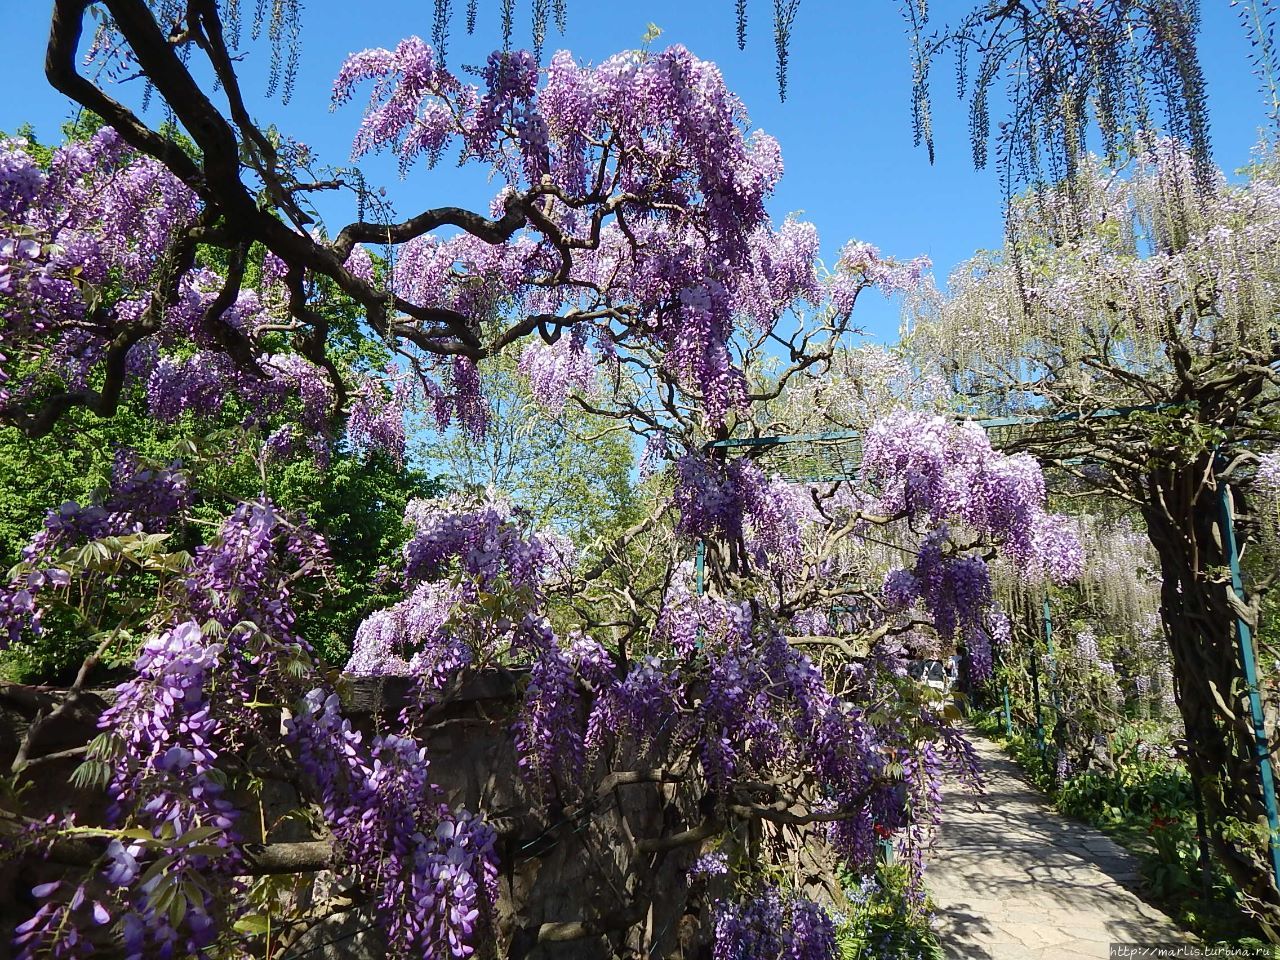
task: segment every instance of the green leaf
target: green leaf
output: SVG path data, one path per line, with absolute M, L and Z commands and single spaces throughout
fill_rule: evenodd
M 195 828 L 183 834 L 177 839 L 176 844 L 185 846 L 201 842 L 215 835 L 222 833 L 221 829 L 215 826 L 208 825 Z
M 259 914 L 249 914 L 237 920 L 233 925 L 233 929 L 241 933 L 257 936 L 265 935 L 269 931 L 270 925 L 269 917 Z
M 73 786 L 85 790 L 102 790 L 111 782 L 112 770 L 108 764 L 95 759 L 87 759 L 79 765 L 71 775 L 70 780 Z
M 156 860 L 143 874 L 139 882 L 139 887 L 145 887 L 149 882 L 158 878 L 174 863 L 175 858 L 169 854 Z M 163 882 L 156 889 L 166 886 Z M 158 910 L 162 908 L 157 907 Z

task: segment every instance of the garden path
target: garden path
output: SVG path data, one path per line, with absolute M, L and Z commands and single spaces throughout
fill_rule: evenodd
M 971 735 L 985 772 L 986 794 L 980 798 L 959 788 L 951 790 L 945 802 L 942 828 L 925 878 L 938 910 L 939 933 L 947 960 L 1106 960 L 1110 943 L 1195 942 L 1160 911 L 1144 902 L 1133 892 L 1138 882 L 1137 858 L 1098 831 L 1057 813 L 997 745 L 981 737 Z

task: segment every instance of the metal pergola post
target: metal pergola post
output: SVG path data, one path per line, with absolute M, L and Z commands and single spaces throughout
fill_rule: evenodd
M 1237 615 L 1236 620 L 1238 647 L 1252 722 L 1255 753 L 1270 836 L 1270 852 L 1275 885 L 1280 889 L 1280 817 L 1277 810 L 1277 802 L 1258 680 L 1258 674 L 1251 627 L 1244 617 Z M 1229 486 L 1220 480 L 1219 493 L 1221 516 L 1222 545 L 1229 564 L 1232 588 L 1241 603 L 1245 600 L 1242 582 L 1238 544 L 1235 535 Z
M 705 591 L 705 555 L 706 551 L 705 540 L 699 539 L 696 544 L 695 559 L 695 578 L 696 592 L 698 596 L 702 596 Z

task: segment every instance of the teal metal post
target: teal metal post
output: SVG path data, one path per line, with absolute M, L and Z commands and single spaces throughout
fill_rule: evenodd
M 1274 881 L 1280 889 L 1280 821 L 1258 682 L 1258 675 L 1251 628 L 1244 618 L 1237 617 L 1236 622 L 1239 651 L 1254 733 L 1255 752 L 1270 835 L 1270 849 Z M 1245 600 L 1239 561 L 1239 552 L 1235 534 L 1228 485 L 1220 481 L 1219 490 L 1223 546 L 1228 558 L 1233 589 L 1241 602 Z
M 698 596 L 702 596 L 705 591 L 704 579 L 705 573 L 705 540 L 699 539 L 696 544 L 695 565 L 695 574 L 696 592 Z
M 888 839 L 882 839 L 880 843 L 883 864 L 892 865 L 896 860 L 896 852 L 895 847 L 892 841 Z

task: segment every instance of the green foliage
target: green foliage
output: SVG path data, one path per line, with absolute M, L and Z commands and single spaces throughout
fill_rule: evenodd
M 72 411 L 53 433 L 39 442 L 31 442 L 12 427 L 0 429 L 0 573 L 5 573 L 21 559 L 21 550 L 42 527 L 47 514 L 69 500 L 84 504 L 109 483 L 116 450 L 129 447 L 149 462 L 168 463 L 173 459 L 171 439 L 135 407 L 122 408 L 114 418 L 103 420 L 81 410 Z M 0 677 L 23 682 L 66 682 L 73 677 L 84 657 L 96 647 L 92 635 L 117 623 L 139 599 L 154 590 L 154 581 L 144 574 L 135 577 L 134 591 L 106 591 L 92 610 L 80 607 L 80 598 L 70 597 L 47 615 L 42 637 L 0 651 Z M 191 543 L 182 533 L 172 538 L 169 549 L 178 551 Z M 129 562 L 125 553 L 116 548 L 113 561 L 123 565 Z
M 839 875 L 851 908 L 837 925 L 837 949 L 840 960 L 887 960 L 894 958 L 917 960 L 941 960 L 943 953 L 937 938 L 929 924 L 932 911 L 909 896 L 906 865 L 881 862 L 875 877 L 863 879 L 842 871 Z
M 171 530 L 165 549 L 173 554 L 196 549 L 215 521 L 237 502 L 265 494 L 290 514 L 305 516 L 327 541 L 335 570 L 323 596 L 300 615 L 299 630 L 326 660 L 338 666 L 346 661 L 356 626 L 370 611 L 386 604 L 379 573 L 382 565 L 394 560 L 406 536 L 402 515 L 409 498 L 438 496 L 442 487 L 418 471 L 400 468 L 382 455 L 362 459 L 339 449 L 324 469 L 307 459 L 266 466 L 257 461 L 257 436 L 229 426 L 201 435 L 189 419 L 167 426 L 144 416 L 141 397 L 135 395 L 109 420 L 76 410 L 44 440 L 32 443 L 12 428 L 0 430 L 0 565 L 5 572 L 20 560 L 21 549 L 42 526 L 47 513 L 69 500 L 84 504 L 109 482 L 116 450 L 129 448 L 144 461 L 159 465 L 182 464 L 190 471 L 196 498 L 188 524 Z M 42 635 L 0 652 L 0 677 L 28 683 L 68 682 L 96 643 L 93 635 L 144 614 L 158 587 L 155 576 L 131 561 L 115 544 L 108 550 L 114 564 L 130 566 L 130 578 L 115 578 L 113 589 L 98 591 L 91 609 L 73 595 L 46 616 Z M 109 668 L 130 663 L 131 653 L 122 645 L 117 659 L 104 664 Z M 225 421 L 236 423 L 241 413 L 229 407 Z
M 40 528 L 47 512 L 70 500 L 82 503 L 109 481 L 116 449 L 127 445 L 147 460 L 163 459 L 169 449 L 155 423 L 134 409 L 123 409 L 113 418 L 104 421 L 80 410 L 70 411 L 65 422 L 44 440 L 33 443 L 13 427 L 0 428 L 0 563 L 5 571 L 17 561 L 22 547 Z
M 1145 432 L 1152 451 L 1151 460 L 1153 466 L 1175 467 L 1182 464 L 1193 463 L 1204 454 L 1216 449 L 1229 440 L 1229 433 L 1220 426 L 1200 422 L 1198 403 L 1190 402 L 1168 408 L 1131 414 L 1129 418 Z
M 370 613 L 392 601 L 379 583 L 386 579 L 381 568 L 396 557 L 408 534 L 403 519 L 405 505 L 412 498 L 437 496 L 441 491 L 440 483 L 415 470 L 399 468 L 382 454 L 364 460 L 348 454 L 337 455 L 326 470 L 307 460 L 297 460 L 268 475 L 267 494 L 285 510 L 303 513 L 327 541 L 334 564 L 334 582 L 324 591 L 322 603 L 299 616 L 299 631 L 331 664 L 340 665 L 347 659 L 357 625 Z
M 562 414 L 551 415 L 533 398 L 512 357 L 505 354 L 488 361 L 481 370 L 484 392 L 489 404 L 489 428 L 481 443 L 456 431 L 444 435 L 419 436 L 413 460 L 432 473 L 444 475 L 445 482 L 458 492 L 479 492 L 490 487 L 527 511 L 534 527 L 554 527 L 580 545 L 597 538 L 609 539 L 638 519 L 642 505 L 631 484 L 633 457 L 630 433 L 615 422 L 583 412 L 569 403 Z

